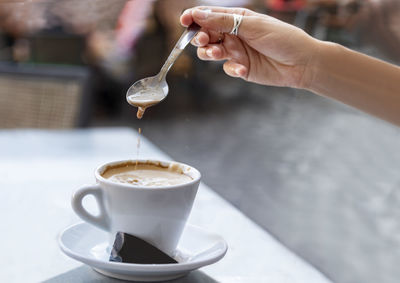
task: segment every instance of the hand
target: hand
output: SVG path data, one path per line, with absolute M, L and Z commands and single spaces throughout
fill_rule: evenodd
M 269 16 L 257 13 L 247 9 L 239 8 L 207 7 L 196 7 L 186 10 L 181 16 L 181 24 L 187 26 L 194 22 L 202 26 L 201 30 L 191 43 L 198 47 L 197 53 L 199 58 L 203 60 L 227 60 L 223 66 L 224 71 L 230 76 L 243 78 L 248 81 L 266 85 L 285 86 L 300 88 L 306 88 L 313 75 L 308 73 L 308 67 L 314 56 L 318 51 L 319 41 L 313 38 L 300 29 Z M 244 16 L 238 31 L 238 36 L 229 34 L 233 27 L 233 14 L 240 14 Z

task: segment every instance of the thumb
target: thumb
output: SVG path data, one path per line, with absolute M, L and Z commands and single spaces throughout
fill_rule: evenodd
M 233 14 L 225 13 L 214 12 L 210 10 L 199 9 L 197 8 L 192 10 L 192 17 L 194 21 L 202 27 L 206 29 L 213 30 L 221 32 L 228 33 L 232 31 L 234 24 L 234 18 Z M 239 35 L 245 33 L 246 31 L 245 16 L 244 16 L 241 24 L 239 30 Z

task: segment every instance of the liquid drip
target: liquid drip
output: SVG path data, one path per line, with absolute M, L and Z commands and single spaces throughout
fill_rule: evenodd
M 137 155 L 136 159 L 135 170 L 137 169 L 139 157 L 140 147 L 141 141 L 140 137 L 141 137 L 142 130 L 140 127 L 138 130 L 138 135 L 139 133 L 137 140 Z
M 132 105 L 133 106 L 138 107 L 137 116 L 138 119 L 141 119 L 143 117 L 144 113 L 147 108 L 156 104 L 165 98 L 165 96 L 162 89 L 156 88 L 147 88 L 149 89 L 144 89 L 139 91 L 128 97 L 128 103 Z
M 138 119 L 142 119 L 143 116 L 146 109 L 147 108 L 139 107 L 138 106 L 137 117 Z
M 166 61 L 162 67 L 158 76 L 157 75 L 158 80 L 155 85 L 151 86 L 141 86 L 144 88 L 140 88 L 134 93 L 127 98 L 129 104 L 133 106 L 138 107 L 137 116 L 138 120 L 142 118 L 146 109 L 160 102 L 166 97 L 167 93 L 168 92 L 164 93 L 160 83 L 165 77 L 167 73 L 175 61 L 179 56 L 182 52 L 182 50 L 175 46 Z

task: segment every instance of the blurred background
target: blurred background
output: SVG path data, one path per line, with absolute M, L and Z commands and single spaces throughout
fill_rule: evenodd
M 37 0 L 25 1 L 0 0 L 0 128 L 23 128 L 68 129 L 88 127 L 129 127 L 135 130 L 142 128 L 143 134 L 173 158 L 197 167 L 203 174 L 203 181 L 291 249 L 336 282 L 399 283 L 400 269 L 394 264 L 400 262 L 400 130 L 396 127 L 335 102 L 301 90 L 254 85 L 225 75 L 222 70 L 222 64 L 197 60 L 193 46 L 188 48 L 172 68 L 167 78 L 170 88 L 169 96 L 164 102 L 147 110 L 143 120 L 136 120 L 135 109 L 126 103 L 125 94 L 130 84 L 139 79 L 157 73 L 183 30 L 179 23 L 179 16 L 184 9 L 197 5 L 241 6 L 274 16 L 301 28 L 316 38 L 332 41 L 395 64 L 400 63 L 400 0 L 248 0 L 203 1 L 161 0 L 157 1 L 123 0 Z M 136 157 L 136 145 L 132 145 L 132 158 Z

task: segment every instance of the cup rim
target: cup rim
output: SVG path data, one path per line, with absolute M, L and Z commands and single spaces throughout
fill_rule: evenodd
M 97 167 L 95 171 L 95 177 L 98 182 L 103 183 L 114 186 L 122 187 L 130 189 L 145 190 L 158 190 L 163 189 L 161 190 L 175 189 L 184 187 L 189 186 L 196 183 L 200 181 L 201 177 L 200 171 L 193 167 L 187 164 L 181 162 L 161 160 L 151 159 L 129 159 L 125 160 L 121 160 L 108 162 L 104 164 Z M 162 164 L 168 166 L 173 163 L 184 167 L 185 168 L 189 168 L 190 172 L 194 172 L 194 176 L 192 181 L 185 183 L 173 185 L 157 186 L 152 187 L 150 186 L 139 186 L 130 184 L 113 182 L 101 176 L 101 171 L 105 169 L 107 165 L 108 166 L 116 165 L 120 163 L 134 163 L 137 161 L 140 163 L 148 163 L 158 165 Z

